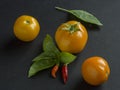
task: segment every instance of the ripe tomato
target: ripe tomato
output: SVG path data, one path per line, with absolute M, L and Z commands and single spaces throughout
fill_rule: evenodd
M 107 62 L 104 58 L 96 56 L 92 57 L 91 57 L 85 60 L 82 65 L 82 75 L 85 81 L 90 84 L 93 85 L 99 85 L 103 83 L 108 80 L 108 79 L 110 72 L 110 68 Z
M 14 29 L 14 35 L 19 39 L 23 41 L 27 41 L 25 42 L 30 41 L 31 41 L 35 39 L 38 35 L 40 30 L 40 26 L 38 22 L 34 17 L 26 15 L 21 15 L 23 16 L 18 17 L 16 21 L 15 20 Z
M 58 27 L 58 28 L 55 34 L 55 39 L 58 46 L 61 51 L 64 51 L 72 53 L 76 53 L 81 52 L 84 48 L 87 42 L 88 36 L 87 30 L 86 29 L 80 22 L 74 21 L 69 21 L 65 23 L 64 23 Z

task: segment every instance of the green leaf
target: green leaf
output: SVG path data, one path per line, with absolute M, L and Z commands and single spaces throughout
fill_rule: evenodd
M 60 61 L 65 64 L 69 64 L 75 60 L 76 58 L 76 56 L 71 54 L 67 52 L 61 52 L 60 55 Z
M 44 52 L 42 53 L 33 59 L 32 61 L 38 61 L 44 59 L 53 59 L 57 56 L 53 53 L 49 52 Z
M 89 13 L 85 11 L 81 10 L 70 10 L 71 14 L 72 14 L 78 18 L 79 18 L 84 21 L 87 22 L 101 26 L 102 26 L 102 24 L 96 17 Z
M 43 50 L 46 52 L 54 53 L 59 54 L 60 52 L 55 45 L 51 36 L 47 34 L 43 42 Z
M 30 77 L 34 75 L 38 72 L 42 70 L 47 69 L 55 65 L 56 64 L 56 60 L 54 59 L 50 59 L 52 58 L 48 59 L 42 59 L 33 63 L 30 68 L 29 70 L 28 77 Z
M 103 25 L 96 17 L 88 12 L 87 12 L 83 10 L 68 10 L 63 8 L 57 7 L 55 7 L 56 9 L 64 11 L 69 13 L 84 21 L 89 23 L 94 24 L 101 26 Z
M 38 72 L 42 70 L 47 69 L 51 67 L 60 61 L 58 60 L 60 59 L 58 59 L 60 51 L 59 51 L 55 45 L 51 36 L 50 35 L 46 35 L 46 36 L 43 42 L 43 48 L 44 52 L 39 55 L 32 60 L 34 61 L 29 70 L 28 77 L 30 77 L 34 75 Z

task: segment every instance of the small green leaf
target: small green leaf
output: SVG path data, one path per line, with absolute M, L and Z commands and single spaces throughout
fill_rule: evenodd
M 94 24 L 101 26 L 103 25 L 96 17 L 88 12 L 87 12 L 83 10 L 68 10 L 63 8 L 57 7 L 55 7 L 56 9 L 64 11 L 69 13 L 84 21 L 89 23 Z
M 71 54 L 67 52 L 61 52 L 60 55 L 60 61 L 65 64 L 68 64 L 72 62 L 76 59 L 76 56 Z
M 47 34 L 43 42 L 43 49 L 45 52 L 56 53 L 56 54 L 60 53 L 60 52 L 55 45 L 51 36 Z
M 42 53 L 33 59 L 32 61 L 38 61 L 44 59 L 51 59 L 49 58 L 53 59 L 57 56 L 53 53 L 49 52 L 44 52 Z
M 55 65 L 56 64 L 56 60 L 54 59 L 50 59 L 52 58 L 48 59 L 42 59 L 33 63 L 30 68 L 29 70 L 28 77 L 30 77 L 34 75 L 38 72 L 42 70 L 47 69 Z

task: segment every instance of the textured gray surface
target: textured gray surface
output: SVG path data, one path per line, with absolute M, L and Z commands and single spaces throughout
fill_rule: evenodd
M 119 58 L 120 50 L 120 10 L 119 12 L 120 4 L 120 0 L 1 0 L 0 3 L 0 90 L 119 90 L 120 88 L 120 70 L 119 72 L 120 66 L 120 62 Z M 77 57 L 76 61 L 69 65 L 69 79 L 66 85 L 64 85 L 61 77 L 61 73 L 60 70 L 57 74 L 57 79 L 53 79 L 50 75 L 50 71 L 51 69 L 46 70 L 39 73 L 35 76 L 29 79 L 27 77 L 27 73 L 29 68 L 31 64 L 32 59 L 36 56 L 41 52 L 42 52 L 42 41 L 46 34 L 49 34 L 53 36 L 53 39 L 57 27 L 62 23 L 73 19 L 66 13 L 65 13 L 58 11 L 53 7 L 58 6 L 63 7 L 67 9 L 82 9 L 90 12 L 100 19 L 104 26 L 100 28 L 91 27 L 93 28 L 85 27 L 88 29 L 89 39 L 87 45 L 84 50 L 84 51 L 79 54 L 78 55 L 78 59 Z M 102 85 L 97 87 L 93 87 L 85 83 L 82 79 L 80 70 L 82 62 L 87 58 L 96 55 L 101 56 L 105 58 L 106 58 L 111 68 L 111 74 L 108 81 Z M 37 18 L 40 23 L 41 27 L 41 31 L 38 37 L 32 42 L 28 43 L 24 43 L 16 39 L 13 34 L 13 26 L 15 19 L 19 16 L 24 14 L 29 15 L 35 16 L 33 17 Z

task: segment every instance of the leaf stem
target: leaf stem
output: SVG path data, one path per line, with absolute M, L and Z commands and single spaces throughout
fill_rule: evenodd
M 55 7 L 56 9 L 67 12 L 71 12 L 69 10 L 59 7 Z

